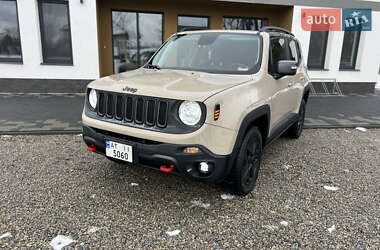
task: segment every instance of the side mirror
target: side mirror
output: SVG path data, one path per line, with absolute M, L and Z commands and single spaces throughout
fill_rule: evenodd
M 282 75 L 295 75 L 297 71 L 297 63 L 296 61 L 286 60 L 280 60 L 279 62 L 278 60 L 277 71 L 278 73 Z

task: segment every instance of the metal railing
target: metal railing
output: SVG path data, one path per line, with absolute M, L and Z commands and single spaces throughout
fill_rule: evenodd
M 341 96 L 343 95 L 338 83 L 337 84 L 336 79 L 335 79 L 334 79 L 312 78 L 314 79 L 310 79 L 311 95 L 318 96 L 330 96 L 332 95 L 337 96 L 335 95 Z

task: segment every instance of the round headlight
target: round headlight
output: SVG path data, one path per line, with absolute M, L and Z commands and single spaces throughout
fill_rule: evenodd
M 90 90 L 92 91 L 90 91 L 88 99 L 89 99 L 89 102 L 92 108 L 95 109 L 97 104 L 97 95 L 96 90 L 92 89 Z
M 178 111 L 179 117 L 184 124 L 189 125 L 195 125 L 200 121 L 202 113 L 200 105 L 196 102 L 190 101 L 185 101 L 181 103 L 181 104 Z

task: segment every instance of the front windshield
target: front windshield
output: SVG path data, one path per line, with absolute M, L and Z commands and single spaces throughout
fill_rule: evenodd
M 261 51 L 261 41 L 260 36 L 251 34 L 223 33 L 207 32 L 209 33 L 179 34 L 171 38 L 150 61 L 151 66 L 163 69 L 173 69 L 199 71 L 223 74 L 250 74 L 257 73 L 260 67 Z

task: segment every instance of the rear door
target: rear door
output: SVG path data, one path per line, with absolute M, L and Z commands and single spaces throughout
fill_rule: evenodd
M 292 105 L 291 109 L 293 113 L 298 113 L 299 106 L 303 93 L 303 83 L 305 80 L 304 74 L 303 73 L 301 69 L 300 71 L 301 55 L 300 50 L 298 42 L 294 39 L 292 38 L 288 38 L 289 47 L 290 51 L 290 60 L 293 60 L 297 62 L 297 71 L 296 75 L 293 76 L 293 80 L 290 87 L 289 88 L 289 100 L 292 101 Z
M 270 56 L 268 68 L 268 72 L 272 77 L 271 79 L 273 82 L 272 86 L 274 86 L 275 90 L 271 100 L 271 110 L 272 128 L 279 124 L 281 121 L 285 120 L 290 113 L 294 106 L 293 101 L 289 95 L 289 89 L 293 83 L 294 76 L 282 76 L 277 73 L 277 67 L 278 61 L 283 60 L 291 60 L 290 55 L 290 51 L 288 41 L 285 37 L 281 36 L 276 36 L 271 38 L 270 47 Z

